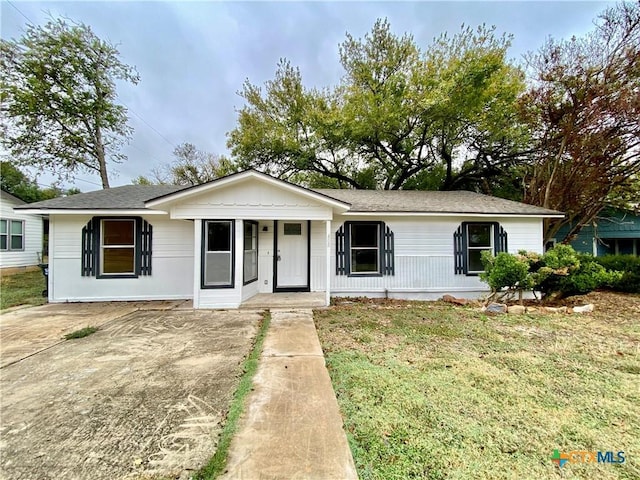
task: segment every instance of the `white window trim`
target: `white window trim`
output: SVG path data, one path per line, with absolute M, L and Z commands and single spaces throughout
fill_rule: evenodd
M 361 275 L 377 275 L 381 274 L 381 255 L 380 234 L 381 236 L 380 227 L 381 227 L 380 223 L 371 223 L 363 222 L 361 223 L 353 223 L 349 225 L 349 270 L 350 270 L 349 274 L 354 276 Z M 359 226 L 363 225 L 376 225 L 376 247 L 353 247 L 352 243 L 353 235 L 352 231 L 354 226 Z M 355 271 L 354 268 L 353 256 L 352 252 L 355 250 L 376 250 L 377 266 L 377 270 L 363 271 Z
M 469 224 L 467 225 L 466 230 L 466 247 L 467 274 L 476 274 L 483 273 L 485 270 L 471 270 L 470 263 L 469 252 L 472 250 L 478 250 L 483 251 L 487 250 L 494 254 L 495 250 L 495 230 L 494 232 L 495 225 L 489 223 L 485 223 L 479 222 L 473 224 L 474 226 L 481 225 L 488 225 L 490 228 L 489 236 L 490 242 L 490 246 L 472 247 L 470 246 L 469 231 Z
M 136 250 L 137 246 L 136 243 L 137 239 L 136 224 L 135 219 L 110 218 L 108 219 L 102 219 L 100 227 L 100 247 L 99 256 L 100 260 L 99 273 L 100 276 L 111 276 L 136 275 Z M 104 272 L 104 248 L 113 249 L 132 249 L 134 254 L 133 259 L 132 271 L 126 272 L 108 273 Z M 122 222 L 127 221 L 133 224 L 133 245 L 104 245 L 105 222 L 115 221 Z
M 205 258 L 203 259 L 204 263 L 204 276 L 202 280 L 202 285 L 211 288 L 222 288 L 233 287 L 234 283 L 234 256 L 233 252 L 234 244 L 234 222 L 231 220 L 204 220 L 204 248 Z M 208 253 L 229 253 L 229 282 L 215 282 L 206 283 L 208 263 L 206 257 Z M 208 229 L 208 225 L 214 223 L 225 223 L 229 225 L 229 250 L 208 250 L 208 238 L 209 234 Z
M 0 250 L 5 251 L 25 251 L 25 221 L 23 220 L 7 218 L 2 218 L 0 221 L 2 222 L 6 222 L 6 233 L 0 235 L 1 236 L 6 236 L 6 248 Z M 17 236 L 21 237 L 21 248 L 12 248 L 11 243 L 12 237 L 17 237 Z M 12 234 L 12 228 L 13 222 L 19 222 L 21 225 L 21 234 Z
M 258 234 L 259 226 L 257 222 L 247 222 L 243 225 L 247 225 L 251 226 L 252 249 L 246 249 L 246 239 L 243 230 L 243 262 L 247 261 L 246 260 L 246 255 L 248 251 L 253 255 L 255 255 L 256 267 L 256 271 L 254 276 L 250 278 L 245 278 L 245 267 L 243 263 L 243 286 L 258 280 Z

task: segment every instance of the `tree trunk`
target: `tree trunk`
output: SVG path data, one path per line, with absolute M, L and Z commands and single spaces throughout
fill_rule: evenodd
M 107 170 L 106 166 L 106 162 L 104 146 L 102 140 L 101 128 L 96 128 L 96 133 L 95 137 L 96 141 L 96 154 L 99 166 L 99 170 L 103 189 L 108 189 L 110 188 Z

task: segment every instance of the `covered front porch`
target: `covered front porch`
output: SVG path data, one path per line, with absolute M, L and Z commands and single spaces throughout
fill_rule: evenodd
M 247 171 L 150 201 L 148 206 L 169 212 L 171 219 L 193 221 L 194 235 L 193 303 L 195 308 L 237 308 L 255 298 L 254 306 L 268 298 L 288 307 L 305 297 L 275 295 L 267 298 L 263 294 L 298 293 L 315 294 L 309 298 L 319 299 L 323 297 L 322 303 L 314 299 L 313 306 L 328 305 L 330 298 L 332 220 L 334 215 L 348 210 L 348 204 L 319 193 L 252 171 Z

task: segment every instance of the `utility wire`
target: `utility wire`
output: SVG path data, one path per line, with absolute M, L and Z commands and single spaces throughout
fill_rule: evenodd
M 34 22 L 28 17 L 16 6 L 9 0 L 6 0 L 6 2 L 10 5 L 23 17 L 31 24 L 34 24 Z
M 125 105 L 129 111 L 130 111 L 135 115 L 145 124 L 158 135 L 167 143 L 175 149 L 177 147 L 161 133 L 148 122 L 140 115 L 131 108 Z

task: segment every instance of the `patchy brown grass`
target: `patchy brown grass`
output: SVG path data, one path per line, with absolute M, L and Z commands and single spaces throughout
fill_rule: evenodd
M 575 304 L 596 303 L 596 311 L 591 314 L 515 315 L 488 316 L 473 308 L 436 303 L 385 301 L 337 301 L 333 308 L 316 312 L 315 318 L 360 477 L 380 479 L 400 478 L 455 479 L 587 478 L 616 479 L 640 478 L 640 350 L 640 296 L 605 293 L 595 293 L 571 300 Z M 626 452 L 627 461 L 619 466 L 603 463 L 570 463 L 560 469 L 549 459 L 555 449 L 565 452 L 578 450 Z

